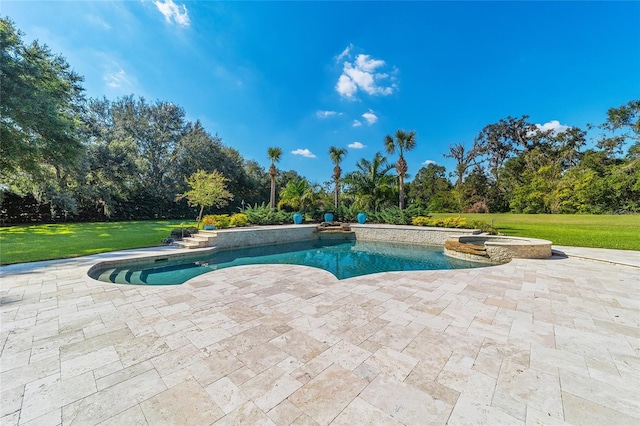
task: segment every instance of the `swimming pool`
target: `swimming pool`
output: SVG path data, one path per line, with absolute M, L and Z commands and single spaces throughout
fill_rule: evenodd
M 224 268 L 243 265 L 278 264 L 296 264 L 324 269 L 341 279 L 381 272 L 396 271 L 476 268 L 487 266 L 486 264 L 457 259 L 445 256 L 441 246 L 431 246 L 365 241 L 335 241 L 310 240 L 290 243 L 219 250 L 208 253 L 174 259 L 164 258 L 142 263 L 138 261 L 113 267 L 98 268 L 90 271 L 89 276 L 100 281 L 123 284 L 162 285 L 182 284 L 188 280 L 202 274 Z

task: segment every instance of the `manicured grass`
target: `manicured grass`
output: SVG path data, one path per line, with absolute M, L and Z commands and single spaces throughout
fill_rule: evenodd
M 0 264 L 7 264 L 75 257 L 118 250 L 162 245 L 162 239 L 169 237 L 171 230 L 183 223 L 187 227 L 195 224 L 178 221 L 135 221 L 129 222 L 55 224 L 5 227 L 0 229 Z
M 478 220 L 493 224 L 502 235 L 538 238 L 552 241 L 556 245 L 635 250 L 640 250 L 640 215 L 556 215 L 542 214 L 538 215 L 510 214 L 461 214 L 469 220 Z M 458 216 L 455 214 L 436 213 L 431 216 L 436 217 Z

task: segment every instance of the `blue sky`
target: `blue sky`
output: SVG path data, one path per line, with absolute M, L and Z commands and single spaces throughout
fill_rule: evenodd
M 62 55 L 83 78 L 87 96 L 111 98 L 132 94 L 144 96 L 148 100 L 172 101 L 185 109 L 189 121 L 199 119 L 210 133 L 216 134 L 246 157 L 268 167 L 267 148 L 274 145 L 284 149 L 279 169 L 293 169 L 317 184 L 331 179 L 332 168 L 327 151 L 332 145 L 349 149 L 342 166 L 344 171 L 353 170 L 359 158 L 371 159 L 376 151 L 383 151 L 383 137 L 400 129 L 417 131 L 417 147 L 406 156 L 412 176 L 430 160 L 453 170 L 454 163 L 442 155 L 452 143 L 470 144 L 483 127 L 508 116 L 528 115 L 533 123 L 580 127 L 605 121 L 607 108 L 620 106 L 640 95 L 640 2 L 306 2 L 227 2 L 171 0 L 110 2 L 106 1 L 2 1 L 0 13 L 12 19 L 28 41 L 37 39 Z

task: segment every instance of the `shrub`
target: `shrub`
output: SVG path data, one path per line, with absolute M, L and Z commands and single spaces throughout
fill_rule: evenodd
M 194 234 L 198 234 L 198 229 L 195 227 L 177 227 L 179 228 L 174 228 L 170 233 L 170 238 L 172 238 L 175 240 L 180 240 L 184 237 L 189 237 Z
M 432 219 L 424 216 L 419 216 L 413 219 L 412 224 L 418 226 L 429 226 L 449 228 L 467 228 L 466 218 L 460 217 L 454 217 L 436 218 Z
M 375 223 L 380 223 L 400 225 L 407 225 L 411 224 L 414 217 L 423 215 L 426 216 L 426 209 L 415 206 L 410 206 L 402 210 L 398 207 L 393 206 L 379 211 L 368 214 L 368 220 Z
M 412 219 L 412 225 L 417 226 L 430 226 L 430 218 L 426 216 L 417 216 Z
M 262 205 L 258 206 L 257 204 L 252 207 L 249 207 L 244 210 L 244 213 L 247 217 L 249 224 L 256 225 L 269 225 L 289 223 L 293 223 L 292 214 L 282 211 L 274 210 L 264 202 Z
M 230 218 L 230 225 L 236 227 L 243 227 L 248 225 L 248 218 L 246 214 L 240 213 L 235 213 L 237 214 L 233 214 Z
M 446 217 L 444 218 L 440 218 L 432 220 L 432 226 L 448 228 L 466 228 L 467 223 L 466 218 L 462 217 Z
M 429 219 L 431 218 L 423 216 L 419 216 L 412 219 L 412 224 L 416 226 L 428 226 L 450 228 L 479 229 L 484 232 L 494 235 L 498 234 L 497 229 L 486 222 L 475 220 L 469 222 L 463 217 L 450 217 Z
M 221 214 L 219 215 L 209 215 L 212 217 L 213 225 L 214 225 L 216 229 L 220 229 L 229 228 L 231 223 L 230 218 L 227 214 Z
M 203 226 L 210 226 L 215 225 L 214 222 L 214 215 L 206 215 L 202 218 L 202 222 Z
M 473 220 L 468 223 L 468 228 L 471 229 L 479 229 L 483 232 L 487 233 L 491 235 L 495 235 L 499 234 L 497 228 L 486 222 L 477 220 Z
M 310 211 L 309 211 L 304 214 L 305 220 L 305 221 L 310 218 L 311 221 L 316 222 L 323 222 L 324 218 L 325 210 L 315 208 Z M 335 221 L 335 216 L 334 219 Z
M 357 222 L 357 214 L 364 210 L 357 208 L 355 204 L 350 205 L 352 206 L 347 206 L 343 204 L 340 204 L 337 210 L 334 211 L 335 220 L 342 222 Z M 364 211 L 368 216 L 370 216 L 370 212 Z

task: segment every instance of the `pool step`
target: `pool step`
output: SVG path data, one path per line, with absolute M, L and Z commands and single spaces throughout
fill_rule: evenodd
M 119 284 L 127 284 L 126 278 L 127 270 L 122 270 L 115 268 L 110 268 L 102 273 L 98 279 L 101 281 L 111 282 Z
M 210 246 L 215 239 L 218 234 L 214 231 L 206 231 L 202 230 L 195 234 L 190 237 L 185 237 L 180 241 L 176 241 L 177 245 L 182 248 L 191 249 L 205 247 Z
M 141 271 L 134 271 L 122 270 L 114 268 L 107 269 L 98 277 L 98 281 L 111 282 L 118 284 L 129 284 L 133 283 L 138 284 L 141 282 L 140 274 L 141 276 Z
M 98 278 L 99 281 L 109 282 L 111 281 L 110 276 L 115 272 L 115 268 L 111 268 L 109 269 L 104 271 Z

